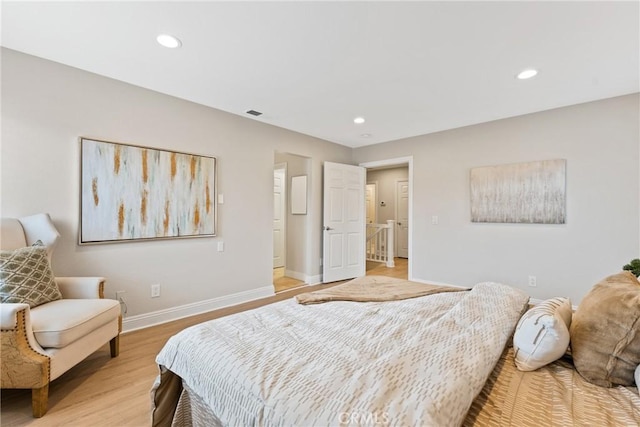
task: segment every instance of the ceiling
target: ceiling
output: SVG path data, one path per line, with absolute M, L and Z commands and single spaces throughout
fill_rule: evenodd
M 3 46 L 253 119 L 352 147 L 378 143 L 640 91 L 640 2 L 265 2 L 2 2 L 2 42 Z M 175 34 L 183 43 L 180 49 L 162 48 L 155 40 L 159 33 Z M 539 70 L 538 76 L 529 80 L 517 80 L 514 75 L 530 66 Z M 265 113 L 257 119 L 245 113 L 250 108 Z M 356 116 L 367 118 L 365 124 L 353 124 Z

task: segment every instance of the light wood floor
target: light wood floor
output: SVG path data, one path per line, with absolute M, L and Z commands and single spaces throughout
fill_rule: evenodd
M 158 373 L 154 358 L 169 337 L 187 327 L 212 319 L 290 298 L 299 293 L 321 289 L 343 283 L 337 282 L 326 285 L 305 286 L 294 290 L 281 292 L 275 296 L 152 327 L 121 335 L 120 356 L 111 359 L 107 345 L 51 383 L 49 394 L 49 410 L 43 418 L 35 419 L 31 416 L 31 390 L 2 390 L 1 402 L 0 423 L 3 427 L 24 426 L 78 426 L 82 427 L 117 426 L 150 426 L 150 389 Z M 389 269 L 381 265 L 367 265 L 367 275 L 373 274 L 407 278 L 407 260 L 396 258 L 396 268 Z
M 389 268 L 383 263 L 372 262 L 368 261 L 366 267 L 366 275 L 377 275 L 393 277 L 403 279 L 408 279 L 408 259 L 404 258 L 397 258 L 397 256 L 394 260 L 395 268 Z
M 273 284 L 275 292 L 277 293 L 288 290 L 297 288 L 304 285 L 306 282 L 299 280 L 286 276 L 284 267 L 273 268 Z

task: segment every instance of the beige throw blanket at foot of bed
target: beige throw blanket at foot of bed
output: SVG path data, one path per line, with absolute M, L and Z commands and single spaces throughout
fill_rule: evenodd
M 344 284 L 313 292 L 300 294 L 295 297 L 298 303 L 306 305 L 335 301 L 370 302 L 397 301 L 445 292 L 455 292 L 466 291 L 470 289 L 464 288 L 448 287 L 424 284 L 401 279 L 381 276 L 364 276 L 352 280 Z

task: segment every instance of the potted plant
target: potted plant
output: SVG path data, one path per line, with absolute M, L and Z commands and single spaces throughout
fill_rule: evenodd
M 623 270 L 626 270 L 632 272 L 636 277 L 640 277 L 640 259 L 637 258 L 632 260 L 631 259 L 630 263 L 623 266 Z

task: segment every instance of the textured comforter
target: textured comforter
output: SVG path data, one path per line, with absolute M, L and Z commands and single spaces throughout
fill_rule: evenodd
M 481 283 L 468 292 L 445 293 L 399 301 L 364 303 L 342 302 L 304 306 L 290 300 L 194 326 L 171 338 L 156 358 L 162 371 L 168 370 L 181 377 L 187 387 L 200 396 L 223 425 L 244 426 L 253 425 L 276 426 L 303 425 L 364 425 L 441 426 L 460 425 L 474 398 L 480 391 L 497 361 L 521 313 L 526 307 L 528 297 L 515 289 L 499 284 Z

